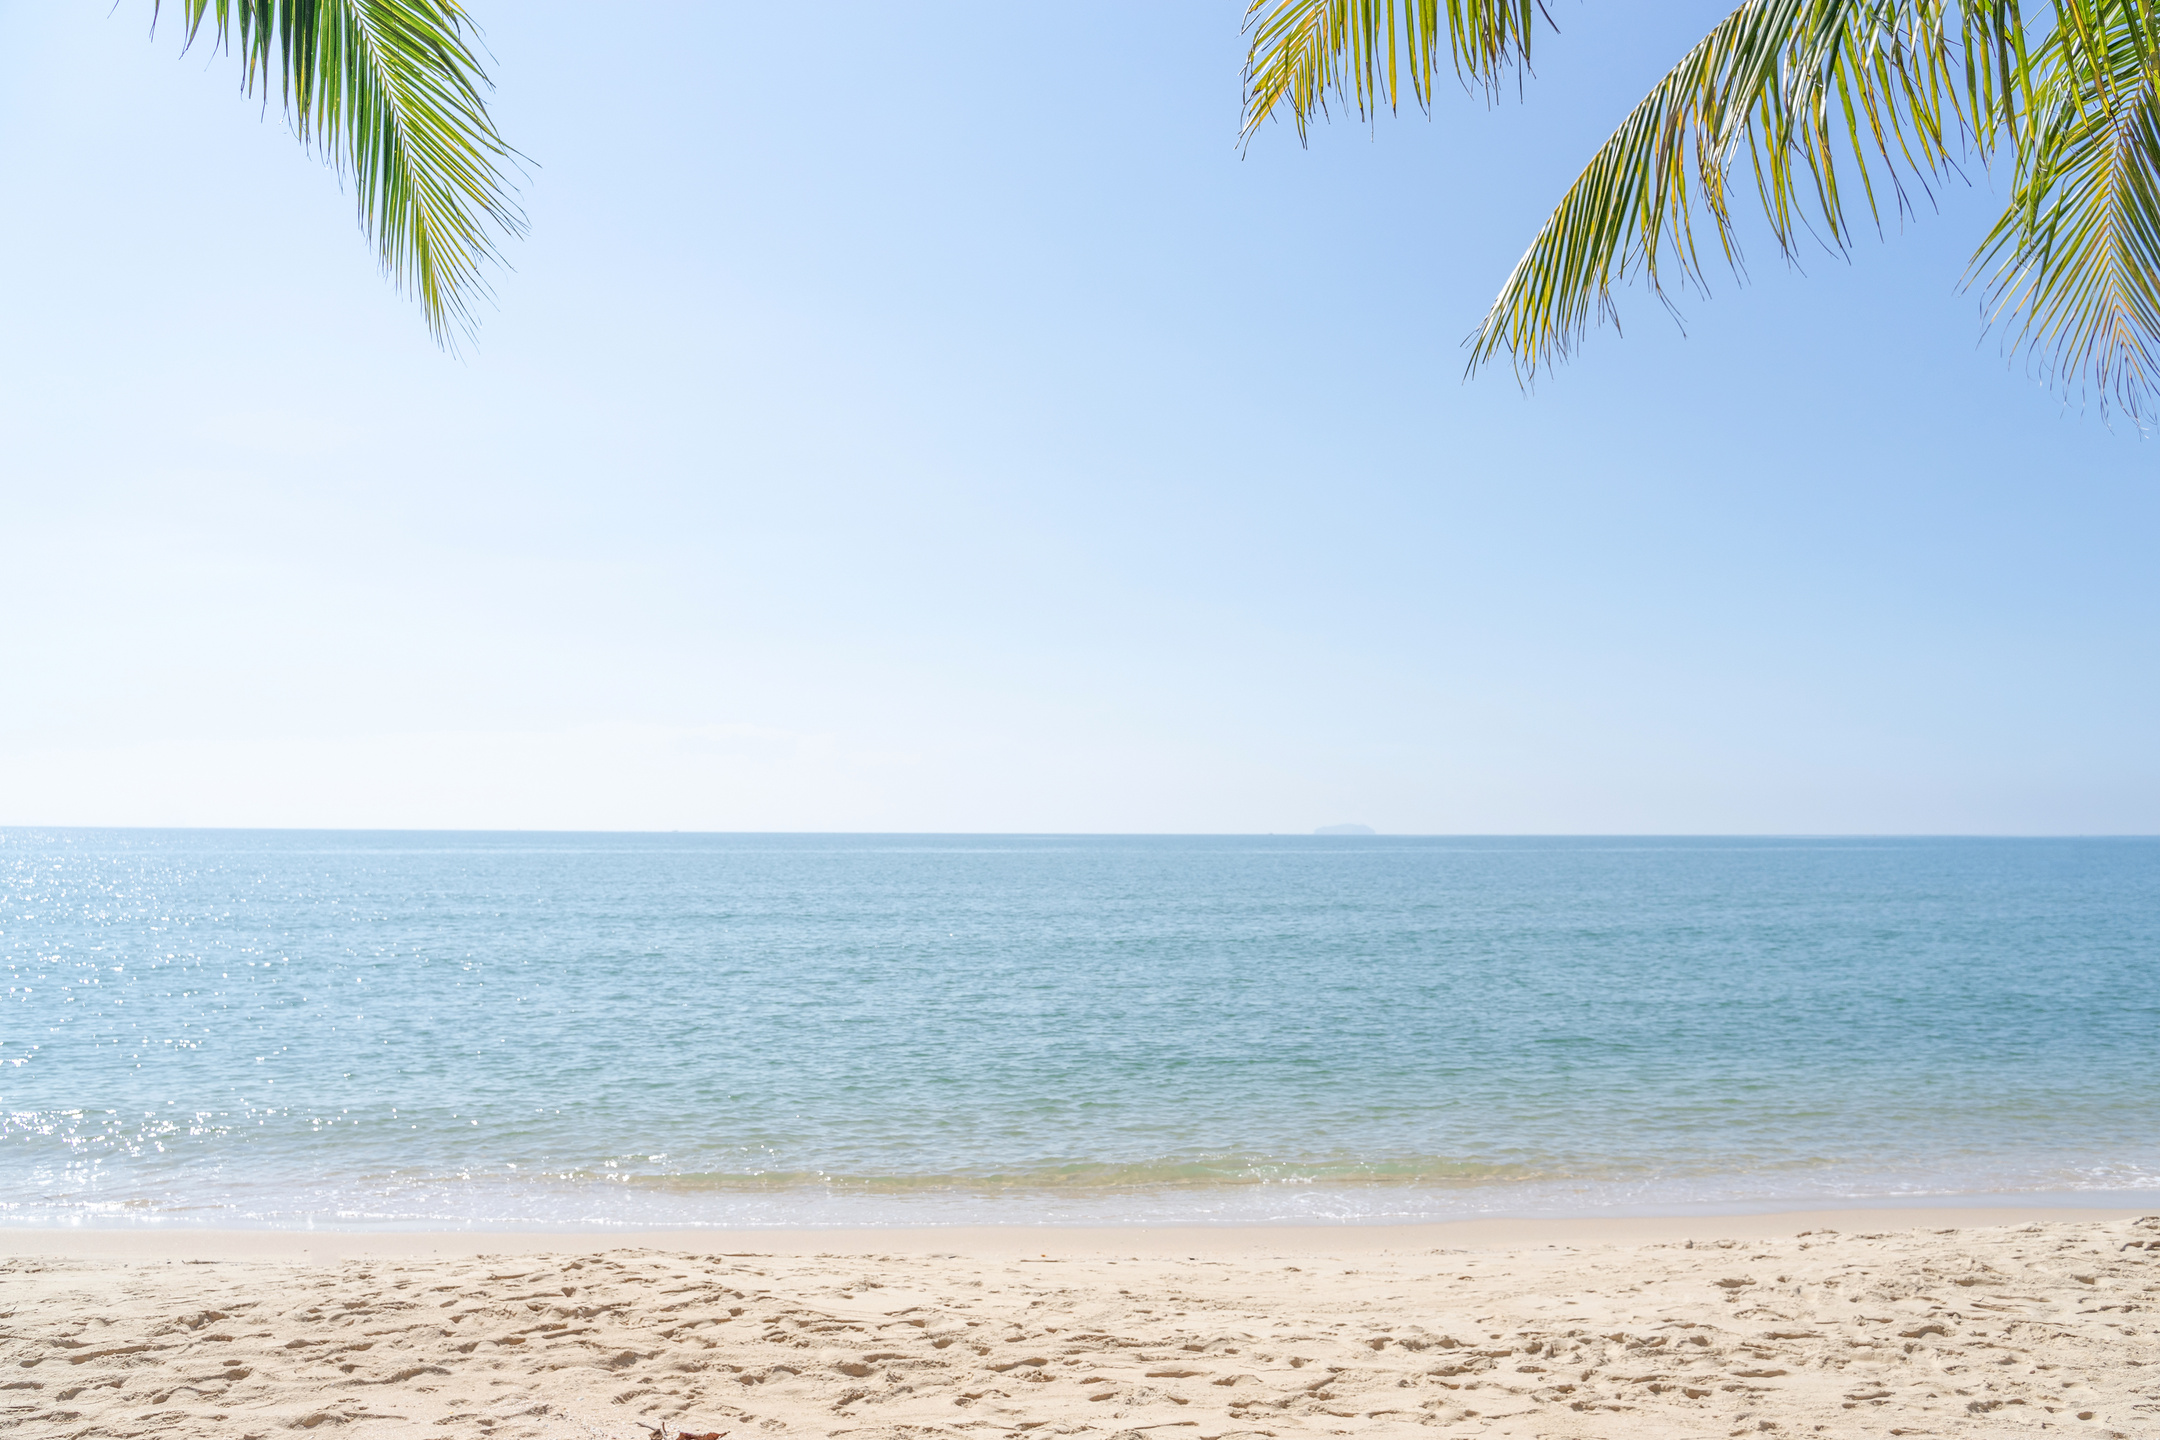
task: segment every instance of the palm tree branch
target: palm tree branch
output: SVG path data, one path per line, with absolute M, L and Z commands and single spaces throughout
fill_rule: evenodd
M 2015 317 L 2014 347 L 2027 351 L 2066 390 L 2090 391 L 2140 417 L 2160 387 L 2160 7 L 2151 0 L 2056 0 L 2053 28 L 2035 50 L 2028 108 L 2019 131 L 2011 201 L 1974 260 L 1995 265 L 1995 315 Z
M 2015 0 L 1997 0 L 1965 10 L 1962 36 L 1951 35 L 1944 0 L 1745 0 L 1659 82 L 1598 151 L 1521 257 L 1469 344 L 1473 369 L 1505 349 L 1524 376 L 1569 355 L 1594 318 L 1613 320 L 1612 288 L 1634 272 L 1663 300 L 1668 272 L 1684 285 L 1706 283 L 1692 224 L 1697 207 L 1711 218 L 1727 265 L 1739 269 L 1738 243 L 1727 195 L 1727 171 L 1745 154 L 1773 237 L 1788 256 L 1805 228 L 1836 249 L 1850 243 L 1848 194 L 1841 177 L 1852 172 L 1869 217 L 1879 224 L 1884 200 L 1903 208 L 1907 175 L 1921 180 L 1950 163 L 1960 138 L 1987 136 L 1971 117 L 1998 109 L 1995 60 L 2004 48 L 1995 11 L 2015 16 Z M 1976 46 L 1984 63 L 1968 63 Z
M 359 214 L 385 269 L 399 288 L 415 295 L 437 340 L 447 344 L 471 328 L 470 300 L 486 290 L 482 266 L 500 258 L 496 236 L 522 234 L 525 224 L 506 171 L 518 159 L 496 130 L 484 99 L 489 83 L 460 0 L 179 0 L 190 44 L 208 21 L 218 46 L 240 50 L 246 93 L 275 86 L 300 138 L 354 177 Z
M 1492 90 L 1515 62 L 1528 63 L 1533 25 L 1542 8 L 1541 0 L 1250 0 L 1246 28 L 1251 37 L 1245 73 L 1245 108 L 1241 134 L 1245 140 L 1286 104 L 1302 141 L 1314 116 L 1325 113 L 1331 97 L 1365 118 L 1382 108 L 1397 110 L 1404 88 L 1421 108 L 1429 108 L 1444 57 L 1458 78 Z

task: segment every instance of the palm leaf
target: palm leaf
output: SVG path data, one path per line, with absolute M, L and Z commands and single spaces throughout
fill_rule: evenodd
M 1246 103 L 1242 133 L 1247 139 L 1286 102 L 1302 141 L 1314 113 L 1324 113 L 1330 95 L 1354 107 L 1361 117 L 1396 107 L 1406 86 L 1421 109 L 1430 105 L 1443 54 L 1459 77 L 1492 90 L 1516 61 L 1528 64 L 1533 24 L 1542 0 L 1252 0 L 1246 22 L 1251 38 L 1245 76 Z
M 2068 391 L 2089 391 L 2139 417 L 2160 384 L 2160 83 L 2160 5 L 2151 0 L 2057 0 L 2052 31 L 2041 45 L 2019 132 L 2011 203 L 1975 258 L 1997 264 L 1997 313 L 2019 315 L 2016 339 Z
M 481 267 L 500 256 L 495 236 L 522 234 L 525 223 L 504 170 L 518 158 L 496 131 L 483 97 L 490 84 L 475 50 L 471 24 L 457 0 L 180 0 L 190 44 L 208 19 L 220 47 L 239 46 L 247 94 L 274 84 L 301 139 L 354 177 L 360 218 L 394 284 L 417 298 L 437 342 L 448 344 L 471 328 L 470 300 L 486 290 Z
M 1789 256 L 1804 230 L 1836 249 L 1848 244 L 1854 193 L 1877 224 L 1885 204 L 1904 207 L 1907 179 L 1925 180 L 1951 163 L 1965 140 L 1985 147 L 1996 125 L 2017 111 L 2005 103 L 2024 64 L 2013 2 L 1968 7 L 1955 34 L 1943 0 L 1746 0 L 1669 72 L 1608 139 L 1533 240 L 1470 341 L 1473 369 L 1504 349 L 1524 376 L 1569 355 L 1594 317 L 1613 320 L 1612 287 L 1634 272 L 1662 299 L 1666 272 L 1699 287 L 1705 279 L 1693 224 L 1697 208 L 1711 219 L 1723 257 L 1737 269 L 1740 260 L 1728 188 L 1729 170 L 1745 152 L 1772 235 Z

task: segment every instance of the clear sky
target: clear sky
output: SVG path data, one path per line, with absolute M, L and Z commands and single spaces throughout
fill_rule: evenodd
M 1594 144 L 1721 8 L 1561 0 L 1522 104 L 1445 95 L 1434 117 L 1269 132 L 1238 154 L 1239 5 L 473 3 L 497 65 L 499 121 L 535 162 L 523 194 L 534 225 L 468 353 L 447 358 L 379 277 L 337 182 L 239 91 L 236 63 L 147 36 L 149 0 L 0 6 L 3 525 L 0 529 L 0 823 L 876 830 L 1292 831 L 1352 820 L 1389 832 L 2160 832 L 2160 450 L 2063 404 L 2001 358 L 1960 275 L 1997 202 L 1983 173 L 1845 260 L 1813 254 L 1802 277 L 1757 243 L 1750 282 L 1686 304 L 1685 336 L 1640 293 L 1578 361 L 1526 397 L 1504 372 L 1462 384 L 1460 339 Z

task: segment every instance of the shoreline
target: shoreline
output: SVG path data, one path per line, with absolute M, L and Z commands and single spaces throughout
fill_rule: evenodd
M 1508 1250 L 1760 1240 L 1824 1233 L 1950 1231 L 2036 1224 L 2128 1222 L 2160 1211 L 2160 1205 L 2137 1207 L 2030 1204 L 1938 1204 L 1934 1205 L 1829 1207 L 1713 1214 L 1484 1218 L 1393 1224 L 1139 1224 L 1127 1226 L 986 1225 L 799 1228 L 777 1227 L 544 1230 L 261 1228 L 199 1226 L 0 1226 L 0 1257 L 195 1261 L 468 1258 L 486 1255 L 589 1255 L 628 1250 L 729 1256 L 932 1255 L 1211 1258 L 1304 1252 L 1365 1256 L 1447 1250 Z

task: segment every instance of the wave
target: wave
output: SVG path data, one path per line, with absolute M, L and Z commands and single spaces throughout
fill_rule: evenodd
M 780 1192 L 815 1189 L 838 1193 L 906 1195 L 932 1193 L 1003 1195 L 1212 1189 L 1269 1186 L 1478 1186 L 1570 1178 L 1566 1170 L 1527 1164 L 1499 1164 L 1444 1157 L 1288 1161 L 1273 1157 L 1227 1155 L 1199 1157 L 1172 1157 L 1124 1162 L 1068 1161 L 986 1173 L 842 1174 L 820 1171 L 684 1172 L 611 1174 L 605 1171 L 558 1172 L 561 1180 L 611 1181 L 662 1192 Z

